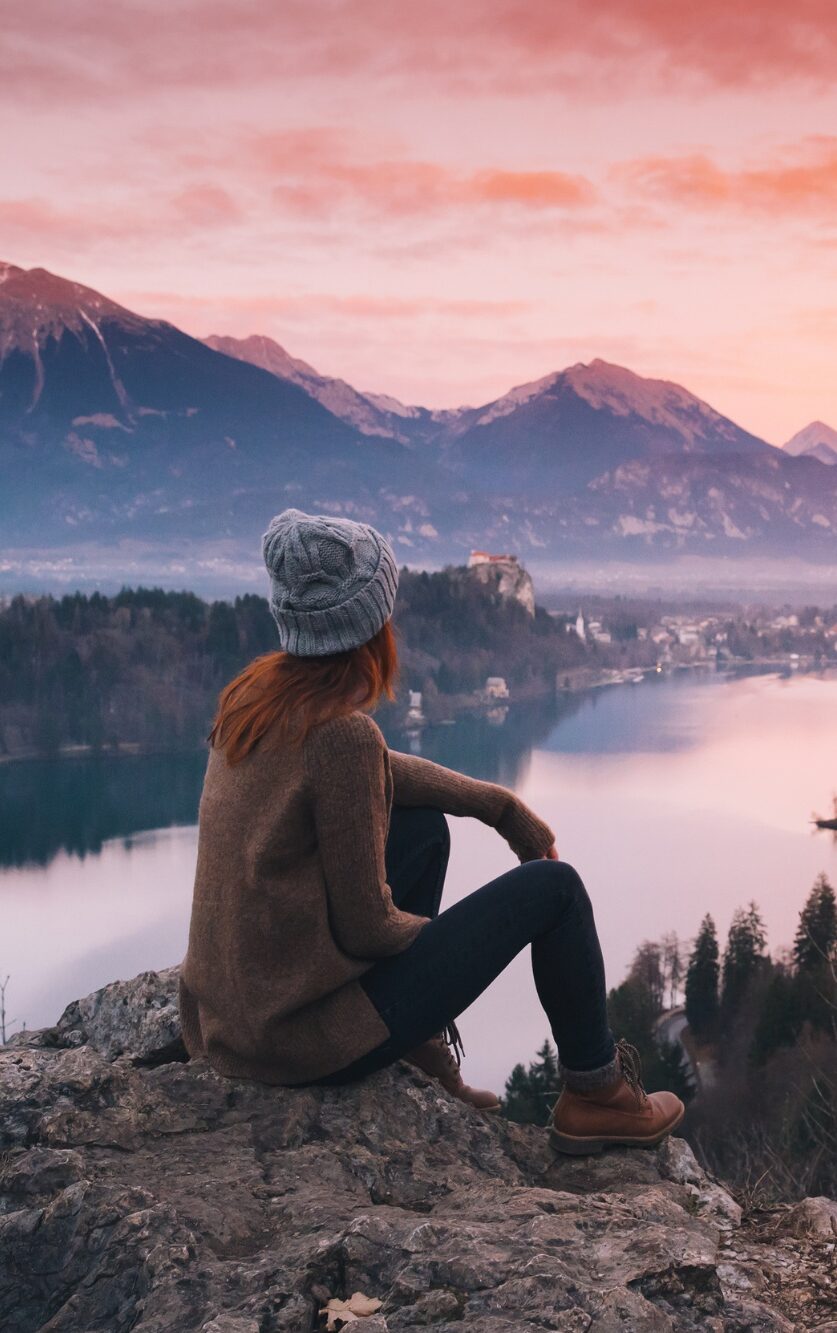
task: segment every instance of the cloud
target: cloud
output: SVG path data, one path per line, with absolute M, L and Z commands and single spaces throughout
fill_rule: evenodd
M 820 136 L 784 150 L 768 163 L 737 168 L 725 168 L 705 154 L 644 157 L 618 166 L 611 172 L 614 179 L 644 197 L 689 208 L 736 211 L 750 215 L 754 214 L 819 217 L 831 222 L 837 211 L 837 139 Z
M 46 201 L 35 198 L 0 200 L 0 224 L 14 241 L 20 235 L 28 235 L 34 233 L 44 238 L 64 237 L 75 234 L 81 225 L 81 218 L 68 212 L 57 209 Z
M 195 185 L 180 190 L 171 195 L 127 201 L 116 206 L 109 206 L 100 202 L 75 201 L 72 207 L 58 207 L 39 197 L 0 199 L 0 224 L 6 245 L 22 246 L 28 253 L 40 248 L 63 247 L 85 250 L 98 248 L 104 242 L 124 243 L 137 240 L 164 239 L 171 236 L 173 229 L 187 224 L 192 234 L 237 223 L 243 216 L 233 198 L 224 190 L 211 185 Z
M 128 207 L 108 208 L 98 204 L 87 207 L 75 204 L 71 207 L 57 207 L 47 200 L 37 197 L 0 199 L 0 227 L 7 248 L 14 246 L 28 253 L 40 251 L 45 253 L 83 251 L 110 241 L 123 242 L 155 234 L 163 225 L 154 213 Z
M 331 127 L 316 126 L 279 133 L 232 132 L 208 149 L 201 144 L 174 146 L 155 188 L 141 192 L 134 188 L 112 201 L 95 197 L 95 180 L 88 181 L 89 193 L 60 206 L 39 195 L 0 200 L 0 221 L 9 245 L 63 255 L 74 247 L 83 253 L 102 245 L 143 241 L 167 243 L 174 233 L 184 242 L 209 243 L 222 236 L 263 255 L 266 236 L 312 255 L 335 245 L 391 262 L 436 262 L 456 250 L 481 251 L 503 232 L 520 244 L 672 231 L 686 212 L 829 223 L 837 213 L 837 136 L 813 136 L 775 150 L 765 161 L 727 166 L 705 153 L 650 155 L 613 165 L 599 183 L 577 173 L 481 166 L 468 170 L 411 158 L 396 142 L 374 141 Z
M 358 164 L 324 163 L 317 167 L 309 165 L 306 175 L 296 180 L 290 179 L 274 188 L 275 203 L 295 212 L 314 215 L 339 206 L 357 207 L 366 212 L 395 219 L 479 207 L 529 211 L 574 210 L 596 200 L 595 188 L 583 177 L 558 171 L 538 172 L 490 170 L 461 175 L 435 163 L 410 161 Z
M 686 84 L 728 88 L 766 86 L 784 79 L 828 85 L 837 59 L 837 6 L 830 0 L 750 0 L 738 6 L 727 0 L 702 0 L 696 7 L 657 0 L 597 0 L 595 7 L 581 0 L 487 0 L 426 0 L 420 5 L 397 4 L 390 0 L 284 0 L 276 6 L 257 0 L 131 0 L 116 5 L 107 0 L 32 0 L 7 9 L 0 59 L 0 93 L 11 101 L 117 101 L 172 90 L 242 91 L 261 84 L 325 78 L 348 85 L 373 78 L 390 90 L 408 87 L 525 96 L 535 89 L 554 88 L 559 78 L 579 96 Z
M 228 193 L 210 185 L 195 185 L 170 194 L 162 192 L 157 196 L 132 196 L 116 204 L 106 204 L 94 200 L 80 199 L 60 208 L 37 196 L 0 200 L 0 231 L 7 258 L 14 251 L 25 268 L 27 263 L 60 265 L 61 271 L 80 255 L 102 255 L 109 248 L 122 249 L 128 245 L 171 245 L 173 239 L 194 243 L 204 236 L 214 237 L 225 228 L 237 228 L 244 219 L 243 212 Z
M 486 170 L 474 174 L 464 184 L 465 194 L 476 202 L 517 205 L 529 209 L 573 208 L 596 202 L 596 191 L 592 184 L 582 176 L 555 171 Z
M 217 186 L 209 184 L 194 184 L 176 193 L 170 201 L 171 209 L 186 221 L 199 227 L 212 227 L 241 221 L 242 211 L 229 192 Z
M 499 233 L 513 234 L 519 243 L 553 236 L 572 237 L 580 227 L 588 235 L 603 224 L 596 216 L 598 191 L 586 177 L 572 172 L 515 169 L 484 164 L 471 171 L 412 158 L 400 143 L 316 126 L 268 135 L 235 128 L 208 143 L 205 136 L 154 146 L 155 131 L 144 145 L 156 165 L 152 180 L 135 170 L 123 189 L 115 190 L 107 166 L 89 172 L 53 202 L 44 194 L 0 200 L 0 219 L 7 242 L 25 256 L 54 255 L 54 261 L 66 265 L 68 255 L 94 252 L 101 247 L 130 243 L 200 244 L 227 237 L 256 262 L 266 262 L 278 239 L 295 252 L 312 256 L 337 247 L 384 262 L 440 262 L 443 256 L 484 249 Z
M 254 173 L 274 182 L 273 199 L 279 207 L 302 214 L 324 216 L 338 208 L 353 208 L 382 217 L 395 219 L 482 207 L 510 211 L 541 212 L 579 209 L 595 202 L 597 193 L 591 182 L 581 175 L 554 170 L 534 171 L 485 167 L 467 173 L 439 163 L 377 154 L 374 145 L 352 141 L 340 131 L 325 127 L 253 137 L 248 148 L 246 141 L 231 150 L 240 168 L 249 156 Z
M 778 78 L 814 80 L 824 85 L 830 80 L 837 47 L 837 11 L 831 0 L 798 0 L 791 6 L 784 0 L 754 0 L 735 6 L 727 0 L 700 0 L 699 5 L 684 5 L 658 0 L 599 0 L 595 7 L 573 0 L 546 1 L 509 7 L 497 0 L 496 33 L 537 61 L 557 58 L 563 50 L 610 69 L 622 85 L 653 70 L 652 83 L 673 88 L 684 73 L 711 87 L 751 87 Z
M 120 302 L 151 317 L 161 311 L 190 316 L 192 322 L 209 314 L 214 318 L 235 317 L 238 324 L 245 317 L 260 320 L 281 320 L 289 323 L 304 322 L 324 316 L 344 318 L 351 322 L 362 319 L 378 322 L 428 318 L 476 320 L 495 319 L 526 312 L 531 303 L 521 300 L 420 298 L 389 296 L 376 297 L 363 293 L 340 295 L 331 293 L 313 292 L 292 296 L 256 295 L 246 293 L 226 295 L 192 295 L 170 291 L 120 289 L 118 296 Z

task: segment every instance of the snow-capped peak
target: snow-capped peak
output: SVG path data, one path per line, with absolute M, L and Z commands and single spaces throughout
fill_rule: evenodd
M 496 419 L 509 415 L 525 403 L 550 391 L 561 377 L 561 372 L 554 372 L 541 378 L 515 387 L 506 394 L 487 406 L 479 415 L 475 425 L 485 425 Z
M 50 338 L 59 338 L 66 329 L 80 335 L 104 319 L 114 319 L 134 325 L 149 323 L 93 289 L 60 277 L 42 268 L 24 269 L 8 263 L 0 263 L 0 361 L 14 348 L 21 348 L 32 356 Z
M 668 381 L 643 377 L 625 368 L 597 358 L 589 363 L 579 362 L 560 372 L 554 372 L 534 381 L 516 387 L 482 411 L 474 424 L 483 425 L 513 412 L 523 405 L 542 396 L 557 397 L 569 391 L 594 409 L 607 411 L 617 416 L 637 416 L 657 426 L 668 428 L 687 442 L 701 437 L 710 425 L 714 434 L 729 433 L 731 439 L 737 429 L 716 411 L 681 386 Z
M 786 453 L 796 456 L 813 457 L 829 465 L 837 465 L 837 430 L 817 419 L 795 434 L 783 447 Z
M 674 410 L 706 406 L 692 394 L 680 386 L 668 381 L 643 377 L 625 368 L 597 358 L 588 364 L 578 363 L 568 368 L 560 378 L 593 407 L 607 407 L 618 415 L 634 414 L 658 423 L 673 424 L 665 419 Z

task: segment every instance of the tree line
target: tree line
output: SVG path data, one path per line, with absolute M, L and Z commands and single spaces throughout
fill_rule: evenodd
M 58 598 L 15 596 L 0 611 L 0 755 L 30 753 L 47 756 L 74 745 L 104 752 L 127 746 L 178 749 L 199 748 L 207 734 L 221 687 L 253 658 L 278 649 L 277 635 L 266 598 L 252 594 L 207 603 L 193 593 L 126 587 L 114 596 L 76 592 Z M 423 690 L 428 720 L 437 720 L 484 685 L 487 675 L 504 675 L 520 697 L 550 694 L 557 670 L 583 662 L 591 651 L 565 630 L 565 621 L 537 607 L 535 615 L 470 576 L 467 568 L 451 567 L 433 574 L 402 569 L 394 619 L 400 649 L 401 675 L 396 705 L 381 706 L 382 721 L 394 721 L 406 708 L 408 690 Z
M 793 946 L 776 958 L 769 956 L 764 922 L 754 901 L 734 912 L 723 952 L 712 916 L 706 914 L 688 951 L 673 935 L 639 946 L 625 980 L 610 992 L 608 1002 L 611 1028 L 639 1048 L 647 1090 L 672 1089 L 688 1103 L 683 1130 L 704 1164 L 751 1199 L 787 1199 L 813 1194 L 837 1195 L 837 900 L 828 878 L 822 873 L 815 881 L 800 914 Z M 506 1081 L 504 1106 L 511 1119 L 544 1124 L 560 1088 L 559 1065 L 554 1047 L 547 1040 L 529 1065 L 517 1064 Z M 682 1001 L 688 1025 L 677 1044 L 661 1039 L 660 1021 Z

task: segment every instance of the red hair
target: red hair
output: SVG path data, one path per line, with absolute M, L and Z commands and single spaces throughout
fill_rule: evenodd
M 257 657 L 223 689 L 209 739 L 213 747 L 225 747 L 228 763 L 234 764 L 245 758 L 269 729 L 299 745 L 313 725 L 360 708 L 374 708 L 382 696 L 394 700 L 394 686 L 399 669 L 395 633 L 389 619 L 371 640 L 351 650 L 322 657 L 300 657 L 279 651 Z

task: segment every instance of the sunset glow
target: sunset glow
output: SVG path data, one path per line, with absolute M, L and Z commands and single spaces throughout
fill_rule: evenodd
M 386 0 L 205 0 L 129 0 L 125 3 L 35 1 L 6 9 L 0 41 L 0 260 L 50 269 L 100 290 L 146 315 L 169 319 L 194 335 L 266 333 L 323 372 L 429 407 L 488 401 L 518 383 L 596 356 L 684 384 L 747 428 L 778 444 L 815 417 L 837 426 L 837 86 L 837 9 L 830 0 L 752 0 L 745 10 L 714 0 L 686 7 L 645 0 L 572 0 L 405 5 Z

